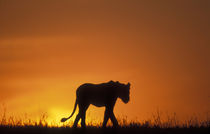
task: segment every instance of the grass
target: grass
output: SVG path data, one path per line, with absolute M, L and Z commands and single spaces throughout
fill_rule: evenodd
M 182 122 L 180 122 L 177 118 L 175 113 L 171 115 L 167 115 L 167 117 L 164 121 L 162 118 L 162 114 L 160 113 L 158 109 L 157 112 L 153 114 L 152 118 L 151 120 L 141 121 L 142 122 L 136 121 L 128 121 L 126 117 L 118 119 L 119 123 L 120 126 L 118 128 L 114 128 L 110 125 L 109 124 L 107 128 L 101 128 L 101 122 L 100 124 L 88 123 L 86 129 L 81 129 L 80 127 L 75 129 L 73 128 L 68 124 L 64 124 L 63 126 L 53 125 L 49 125 L 47 121 L 47 114 L 45 114 L 41 115 L 39 120 L 35 121 L 26 118 L 22 119 L 16 119 L 13 117 L 6 117 L 6 110 L 4 110 L 2 115 L 0 119 L 0 132 L 1 134 L 6 133 L 10 134 L 11 133 L 44 133 L 48 134 L 49 133 L 54 134 L 77 133 L 93 133 L 97 134 L 106 133 L 118 133 L 123 134 L 138 133 L 142 133 L 153 134 L 151 133 L 162 134 L 173 133 L 175 134 L 180 133 L 178 134 L 195 133 L 201 134 L 204 133 L 209 133 L 210 131 L 210 121 L 208 117 L 208 115 L 206 120 L 200 120 L 196 116 L 189 119 L 189 120 Z
M 8 134 L 13 133 L 34 133 L 59 134 L 74 133 L 72 134 L 81 133 L 101 134 L 107 133 L 111 133 L 130 134 L 141 134 L 139 133 L 145 134 L 143 133 L 150 134 L 165 134 L 169 133 L 180 134 L 205 134 L 209 133 L 209 128 L 205 127 L 198 127 L 200 128 L 195 127 L 187 128 L 183 127 L 173 128 L 169 128 L 149 127 L 144 127 L 136 125 L 127 125 L 125 126 L 120 126 L 119 128 L 115 128 L 109 127 L 104 129 L 96 126 L 89 126 L 85 129 L 77 128 L 76 129 L 69 127 L 58 127 L 38 126 L 0 126 L 0 132 L 1 134 L 6 133 Z

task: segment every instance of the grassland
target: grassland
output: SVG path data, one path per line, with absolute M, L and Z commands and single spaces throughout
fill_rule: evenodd
M 178 120 L 175 113 L 169 116 L 169 114 L 165 120 L 163 120 L 160 112 L 158 110 L 157 112 L 153 114 L 152 119 L 147 120 L 143 121 L 128 121 L 126 117 L 118 119 L 118 121 L 120 126 L 116 128 L 114 128 L 109 124 L 107 128 L 103 128 L 101 127 L 101 123 L 97 124 L 93 123 L 88 123 L 86 129 L 83 129 L 79 127 L 77 128 L 72 128 L 70 123 L 64 124 L 60 126 L 56 124 L 49 124 L 47 121 L 47 115 L 45 114 L 41 115 L 39 119 L 35 121 L 27 118 L 21 119 L 17 119 L 13 117 L 7 117 L 6 114 L 6 110 L 3 110 L 3 111 L 0 117 L 0 134 L 11 134 L 15 133 L 16 134 L 23 133 L 28 134 L 26 133 L 31 133 L 35 134 L 39 133 L 48 134 L 76 134 L 80 133 L 95 134 L 108 134 L 112 133 L 127 134 L 209 134 L 210 132 L 210 120 L 208 114 L 207 115 L 206 119 L 202 120 L 195 116 L 183 122 L 182 120 L 182 122 Z
M 205 120 L 199 120 L 198 118 L 194 117 L 182 123 L 178 121 L 175 115 L 173 116 L 169 116 L 167 120 L 162 120 L 161 117 L 158 112 L 153 116 L 153 119 L 145 121 L 132 121 L 128 122 L 126 118 L 118 119 L 119 121 L 120 126 L 117 128 L 113 128 L 110 125 L 106 128 L 101 128 L 101 124 L 95 125 L 89 123 L 86 129 L 83 129 L 79 127 L 75 129 L 76 128 L 72 128 L 70 124 L 66 124 L 62 126 L 50 125 L 46 120 L 46 114 L 42 115 L 38 121 L 33 121 L 29 119 L 23 119 L 25 120 L 20 119 L 16 120 L 12 117 L 6 118 L 5 114 L 2 115 L 0 119 L 0 134 L 27 133 L 31 133 L 36 134 L 34 133 L 53 134 L 76 134 L 80 133 L 95 134 L 108 134 L 112 133 L 127 134 L 169 134 L 205 134 L 210 133 L 210 121 L 208 118 Z

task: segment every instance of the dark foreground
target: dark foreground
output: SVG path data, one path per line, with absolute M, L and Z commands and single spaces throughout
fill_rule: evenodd
M 109 134 L 113 133 L 118 134 L 116 133 L 123 134 L 210 134 L 210 128 L 205 127 L 198 128 L 194 127 L 196 128 L 144 128 L 140 127 L 136 128 L 126 128 L 122 127 L 118 128 L 104 128 L 106 129 L 95 127 L 88 127 L 85 129 L 77 128 L 75 129 L 67 127 L 42 127 L 32 126 L 16 127 L 4 126 L 0 126 L 0 134 L 20 134 L 18 133 L 26 134 L 30 133 L 31 134 L 78 134 L 82 133 L 91 134 Z

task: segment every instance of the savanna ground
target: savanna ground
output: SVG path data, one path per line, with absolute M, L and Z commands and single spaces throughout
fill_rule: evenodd
M 103 128 L 101 127 L 101 123 L 97 124 L 92 123 L 88 123 L 86 129 L 82 129 L 80 126 L 77 128 L 71 128 L 72 124 L 69 123 L 59 126 L 55 124 L 53 125 L 48 124 L 46 120 L 47 116 L 43 114 L 38 121 L 33 121 L 29 119 L 16 119 L 12 117 L 7 118 L 5 113 L 1 116 L 0 121 L 0 134 L 23 133 L 31 133 L 60 134 L 75 134 L 82 133 L 103 134 L 108 133 L 131 134 L 166 134 L 170 133 L 175 134 L 205 134 L 210 133 L 210 120 L 208 117 L 204 120 L 200 120 L 196 117 L 192 117 L 192 118 L 183 122 L 181 122 L 177 119 L 176 114 L 175 114 L 168 116 L 166 120 L 161 119 L 161 116 L 159 111 L 152 116 L 153 117 L 151 120 L 141 121 L 132 121 L 128 122 L 126 118 L 122 118 L 118 119 L 119 123 L 120 126 L 117 128 L 113 128 L 109 123 L 107 128 Z

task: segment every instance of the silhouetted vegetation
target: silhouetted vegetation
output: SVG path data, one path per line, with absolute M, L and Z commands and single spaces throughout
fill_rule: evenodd
M 54 134 L 71 133 L 93 133 L 97 134 L 104 133 L 110 133 L 131 134 L 140 133 L 144 134 L 145 133 L 150 134 L 154 133 L 159 134 L 173 133 L 175 134 L 180 133 L 178 134 L 183 134 L 190 133 L 188 134 L 196 133 L 198 134 L 209 133 L 210 127 L 210 121 L 208 116 L 206 120 L 202 120 L 202 121 L 195 117 L 192 118 L 186 121 L 181 123 L 177 120 L 176 115 L 175 113 L 167 118 L 166 120 L 162 120 L 159 110 L 155 114 L 153 114 L 153 118 L 150 120 L 138 122 L 139 121 L 132 121 L 128 122 L 126 118 L 123 118 L 119 119 L 119 127 L 117 128 L 112 128 L 112 126 L 108 126 L 107 128 L 102 128 L 102 124 L 95 125 L 95 126 L 90 123 L 88 125 L 86 129 L 78 128 L 74 128 L 73 129 L 71 125 L 64 125 L 59 127 L 55 125 L 49 125 L 47 121 L 46 122 L 47 116 L 46 114 L 41 115 L 39 120 L 37 121 L 33 121 L 29 119 L 26 118 L 23 120 L 12 117 L 7 118 L 6 115 L 5 110 L 2 115 L 0 117 L 1 117 L 0 122 L 0 132 L 1 134 L 6 133 L 10 134 L 11 133 L 50 133 Z

